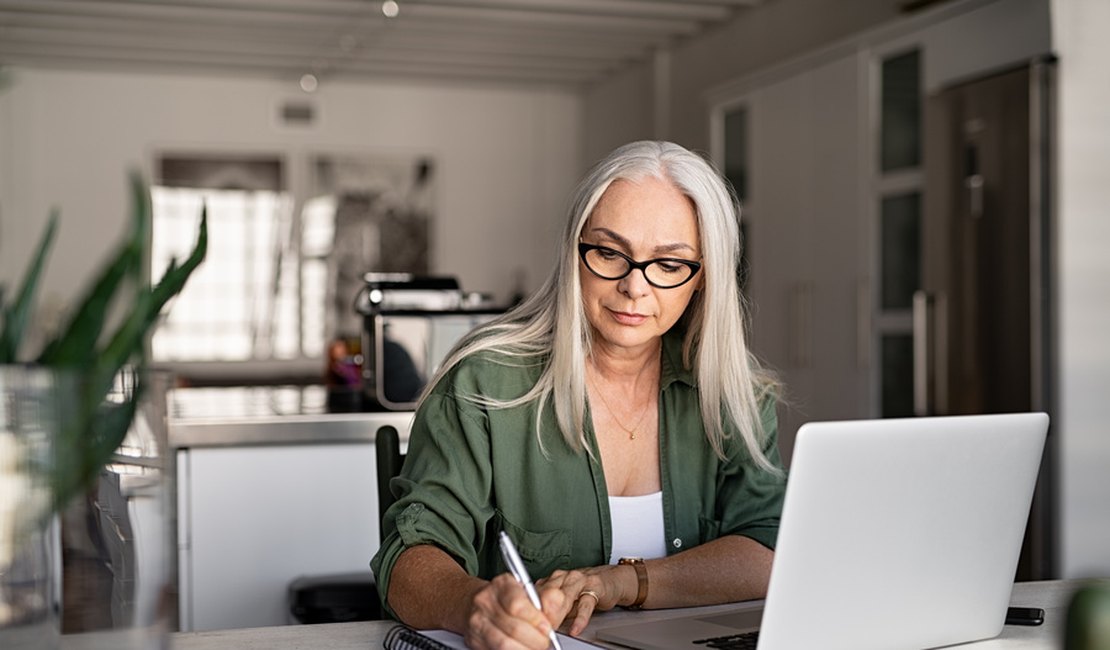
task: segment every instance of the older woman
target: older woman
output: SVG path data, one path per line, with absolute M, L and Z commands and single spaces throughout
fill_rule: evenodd
M 644 141 L 621 146 L 596 166 L 579 185 L 553 275 L 530 300 L 464 339 L 444 363 L 416 411 L 405 468 L 391 486 L 399 499 L 386 515 L 384 543 L 372 563 L 386 607 L 412 627 L 455 629 L 472 648 L 547 648 L 549 630 L 566 622 L 572 635 L 582 632 L 593 612 L 617 607 L 669 607 L 710 604 L 761 597 L 766 593 L 784 487 L 777 449 L 773 386 L 746 349 L 742 303 L 736 278 L 739 255 L 738 217 L 729 187 L 704 159 L 673 143 Z M 497 535 L 503 529 L 514 539 L 532 576 L 538 577 L 543 611 L 537 610 L 505 569 L 497 550 Z

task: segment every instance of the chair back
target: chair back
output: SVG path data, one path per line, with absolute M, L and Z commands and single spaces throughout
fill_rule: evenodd
M 389 488 L 389 483 L 392 478 L 399 475 L 405 457 L 400 451 L 400 438 L 396 427 L 389 425 L 383 425 L 377 429 L 375 439 L 377 470 L 377 479 L 379 511 L 379 522 L 384 521 L 384 517 L 387 510 L 396 500 Z

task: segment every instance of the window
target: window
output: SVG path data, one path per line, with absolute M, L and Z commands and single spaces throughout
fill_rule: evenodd
M 749 154 L 748 109 L 743 106 L 730 109 L 725 112 L 723 121 L 724 133 L 724 175 L 733 187 L 742 207 L 749 198 Z M 748 282 L 751 272 L 748 245 L 748 224 L 751 216 L 742 209 L 743 215 L 740 221 L 740 233 L 741 255 L 740 266 L 737 272 L 740 289 L 746 295 L 748 291 Z
M 426 157 L 385 159 L 362 156 L 206 155 L 170 155 L 158 160 L 158 181 L 152 188 L 153 217 L 151 263 L 152 277 L 159 277 L 173 257 L 183 259 L 195 240 L 202 208 L 207 208 L 209 234 L 208 255 L 171 306 L 152 338 L 152 359 L 196 380 L 197 374 L 246 379 L 271 378 L 276 363 L 286 364 L 281 374 L 307 377 L 319 374 L 327 340 L 344 337 L 357 352 L 362 323 L 352 306 L 364 274 L 373 271 L 428 273 L 428 237 L 432 220 L 430 193 L 431 163 Z M 287 188 L 291 186 L 307 188 L 299 198 Z M 209 371 L 196 370 L 207 362 Z M 308 174 L 302 183 L 296 173 Z
M 156 186 L 151 190 L 157 225 L 153 230 L 151 262 L 155 274 L 167 266 L 172 256 L 181 259 L 195 239 L 202 206 L 207 206 L 210 231 L 217 235 L 210 236 L 207 258 L 190 279 L 187 290 L 176 301 L 151 341 L 154 360 L 245 360 L 255 358 L 293 358 L 301 349 L 294 329 L 275 330 L 275 325 L 288 321 L 279 317 L 278 310 L 295 303 L 296 286 L 282 280 L 291 266 L 285 256 L 287 252 L 291 206 L 290 196 L 282 192 L 179 188 Z
M 879 355 L 878 400 L 880 415 L 884 417 L 913 416 L 912 302 L 914 293 L 921 287 L 922 211 L 921 199 L 923 190 L 921 118 L 922 106 L 920 50 L 912 50 L 885 57 L 880 61 L 879 116 L 879 139 L 875 163 L 876 185 L 878 259 L 877 324 L 874 343 Z
M 306 355 L 296 318 L 297 306 L 296 258 L 292 235 L 293 199 L 283 188 L 281 159 L 198 159 L 164 158 L 161 165 L 161 183 L 152 188 L 153 215 L 151 267 L 156 278 L 174 256 L 181 260 L 195 240 L 202 207 L 208 207 L 209 241 L 206 261 L 195 272 L 152 337 L 152 354 L 155 361 L 241 361 L 263 359 L 291 359 Z

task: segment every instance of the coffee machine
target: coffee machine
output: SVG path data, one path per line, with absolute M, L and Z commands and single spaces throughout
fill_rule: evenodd
M 504 309 L 493 305 L 491 300 L 480 294 L 462 292 L 456 278 L 449 276 L 419 276 L 397 273 L 369 273 L 364 276 L 365 283 L 355 302 L 355 309 L 362 317 L 362 398 L 364 410 L 406 411 L 414 409 L 423 391 L 455 344 L 475 327 L 504 313 Z

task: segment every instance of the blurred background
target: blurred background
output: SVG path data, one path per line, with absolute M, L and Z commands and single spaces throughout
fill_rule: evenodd
M 63 219 L 35 322 L 38 332 L 51 332 L 127 223 L 126 170 L 139 168 L 153 184 L 152 275 L 193 244 L 201 204 L 209 206 L 209 256 L 151 340 L 152 359 L 187 386 L 310 386 L 321 383 L 332 342 L 359 347 L 365 324 L 353 307 L 368 272 L 453 276 L 485 306 L 507 307 L 537 288 L 550 268 L 572 185 L 592 162 L 624 141 L 670 139 L 710 156 L 735 185 L 743 207 L 744 267 L 739 270 L 752 311 L 752 347 L 788 386 L 779 435 L 787 459 L 799 424 L 809 420 L 1045 410 L 1054 422 L 1018 576 L 1027 579 L 1110 575 L 1110 217 L 1109 3 L 1102 0 L 158 0 L 0 0 L 0 284 L 16 284 L 53 206 Z

